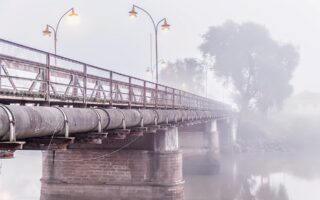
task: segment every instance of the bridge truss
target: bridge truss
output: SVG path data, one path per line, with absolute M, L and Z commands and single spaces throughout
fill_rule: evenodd
M 82 105 L 86 107 L 87 105 L 139 107 L 147 108 L 150 107 L 156 108 L 191 109 L 224 109 L 228 106 L 220 102 L 206 98 L 177 89 L 130 76 L 67 58 L 26 46 L 0 39 L 0 102 L 5 103 L 45 103 L 46 105 L 63 104 Z

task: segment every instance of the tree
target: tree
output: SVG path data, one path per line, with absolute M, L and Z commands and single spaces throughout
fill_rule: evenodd
M 199 94 L 203 94 L 204 90 L 204 83 L 203 81 L 204 77 L 203 68 L 199 60 L 198 60 L 194 58 L 187 58 L 183 60 L 178 60 L 174 62 L 170 62 L 168 63 L 166 68 L 162 69 L 160 72 L 160 82 L 164 83 L 173 87 L 174 87 L 194 93 Z
M 299 58 L 299 54 L 293 45 L 280 43 L 271 38 L 269 31 L 263 26 L 253 23 L 247 23 L 239 24 L 229 21 L 220 26 L 210 27 L 208 32 L 203 35 L 203 42 L 199 47 L 204 56 L 208 56 L 215 59 L 214 68 L 216 75 L 224 80 L 228 83 L 232 84 L 235 90 L 234 99 L 241 111 L 245 112 L 254 110 L 267 111 L 272 107 L 280 108 L 287 97 L 289 97 L 293 90 L 290 81 L 294 70 L 298 64 Z

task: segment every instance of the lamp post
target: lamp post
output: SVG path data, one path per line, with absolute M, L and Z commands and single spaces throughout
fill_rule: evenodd
M 154 28 L 155 38 L 155 47 L 156 65 L 156 83 L 158 83 L 158 29 L 161 22 L 163 22 L 163 24 L 161 26 L 163 31 L 167 31 L 170 29 L 170 25 L 167 22 L 166 18 L 163 18 L 156 23 L 155 21 L 149 12 L 142 8 L 138 6 L 134 5 L 133 5 L 132 9 L 129 13 L 129 16 L 132 18 L 136 18 L 138 13 L 137 13 L 136 9 L 138 9 L 142 11 L 148 15 L 152 22 Z
M 152 62 L 151 65 L 151 67 L 147 67 L 146 69 L 146 73 L 151 73 L 151 80 L 154 81 L 154 70 L 152 66 Z M 163 59 L 161 59 L 159 60 L 160 64 L 160 68 L 163 68 L 167 66 L 167 64 L 165 60 Z
M 197 60 L 202 70 L 204 71 L 205 75 L 205 89 L 206 97 L 208 97 L 208 71 L 212 71 L 214 70 L 213 65 L 213 63 L 208 61 L 210 61 L 209 59 L 205 59 L 203 60 Z
M 54 50 L 55 56 L 57 53 L 57 36 L 59 28 L 60 23 L 63 18 L 69 13 L 69 15 L 67 16 L 73 17 L 78 16 L 78 13 L 75 12 L 74 8 L 71 8 L 65 12 L 59 19 L 57 24 L 55 28 L 52 26 L 47 24 L 45 30 L 44 29 L 43 34 L 44 36 L 48 36 L 50 37 L 52 32 L 53 32 L 54 38 Z M 51 28 L 51 32 L 50 30 Z
M 211 71 L 213 71 L 213 67 L 204 66 L 205 68 L 205 74 L 206 78 L 205 76 L 206 80 L 206 97 L 208 97 L 208 73 L 209 69 Z

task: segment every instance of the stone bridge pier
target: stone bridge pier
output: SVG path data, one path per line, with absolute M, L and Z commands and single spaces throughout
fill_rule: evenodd
M 232 119 L 221 119 L 217 120 L 213 120 L 205 123 L 197 124 L 192 126 L 182 127 L 179 128 L 179 143 L 180 149 L 183 154 L 183 170 L 184 174 L 210 174 L 217 173 L 220 167 L 220 153 L 232 152 L 236 139 L 236 120 Z
M 154 133 L 145 133 L 141 137 L 133 136 L 120 140 L 106 140 L 99 144 L 72 144 L 68 150 L 63 150 L 47 151 L 43 152 L 43 170 L 41 194 L 41 200 L 59 200 L 63 199 L 74 200 L 86 200 L 90 199 L 95 200 L 116 199 L 147 200 L 151 199 L 164 200 L 176 200 L 183 199 L 184 191 L 184 182 L 182 170 L 182 155 L 178 147 L 178 127 L 171 127 L 158 130 Z

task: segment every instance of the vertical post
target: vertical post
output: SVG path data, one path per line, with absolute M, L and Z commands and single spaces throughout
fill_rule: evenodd
M 154 82 L 154 74 L 153 59 L 153 53 L 152 38 L 152 33 L 150 33 L 150 64 L 151 78 L 152 82 Z
M 113 101 L 113 73 L 114 72 L 110 71 L 110 89 L 109 87 L 110 93 L 110 105 L 112 105 Z
M 158 105 L 158 84 L 156 84 L 155 89 L 155 106 L 157 109 Z
M 2 89 L 2 63 L 0 60 L 0 89 Z
M 172 107 L 175 108 L 175 90 L 173 87 L 172 96 Z
M 87 66 L 88 65 L 84 64 L 83 69 L 83 73 L 84 77 L 83 84 L 84 89 L 82 90 L 84 91 L 83 94 L 83 99 L 84 107 L 87 107 Z
M 147 102 L 146 97 L 146 81 L 144 81 L 143 84 L 143 103 L 144 109 L 146 106 L 146 100 Z
M 53 28 L 54 32 L 54 51 L 55 55 L 54 53 L 55 61 L 55 67 L 57 67 L 57 32 L 56 31 L 58 30 L 54 29 Z
M 165 87 L 165 98 L 164 96 L 165 100 L 164 98 L 165 104 L 165 108 L 167 108 L 167 102 L 168 96 L 167 98 L 168 94 L 167 91 L 167 87 Z
M 157 32 L 158 34 L 157 27 L 155 27 L 155 28 L 155 44 L 156 58 L 156 82 L 158 85 L 158 39 Z
M 180 108 L 182 105 L 182 97 L 181 90 L 179 90 L 179 94 L 180 104 Z
M 132 85 L 132 80 L 130 76 L 129 79 L 129 88 L 128 86 L 129 92 L 128 91 L 129 95 L 129 99 L 128 97 L 129 102 L 129 106 L 131 109 L 132 97 L 132 87 L 131 83 Z
M 51 85 L 50 80 L 50 55 L 48 52 L 46 55 L 46 77 L 45 75 L 46 83 L 46 99 L 45 99 L 49 107 L 50 105 L 50 83 Z
M 73 82 L 72 85 L 72 95 L 74 98 L 78 98 L 78 93 L 79 87 L 78 89 L 79 81 L 78 75 L 72 74 L 71 75 L 71 81 Z
M 54 35 L 54 47 L 55 57 L 56 59 L 57 51 L 57 31 L 55 28 Z M 56 63 L 55 62 L 55 64 L 56 64 Z
M 208 67 L 206 66 L 205 65 L 206 69 L 206 73 L 205 78 L 206 84 L 205 82 L 206 86 L 205 85 L 206 89 L 205 87 L 206 92 L 205 90 L 206 94 L 206 99 L 208 96 L 208 76 L 207 78 L 208 74 Z

